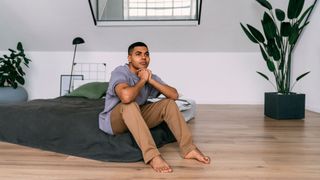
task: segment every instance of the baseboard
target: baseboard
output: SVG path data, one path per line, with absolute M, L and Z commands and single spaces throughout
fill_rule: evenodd
M 312 111 L 318 113 L 320 113 L 320 108 L 318 107 L 307 106 L 306 109 L 307 110 Z

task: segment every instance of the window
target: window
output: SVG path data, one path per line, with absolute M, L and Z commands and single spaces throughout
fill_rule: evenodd
M 96 25 L 101 26 L 143 25 L 199 25 L 200 21 L 201 5 L 201 0 L 89 0 L 90 5 L 94 19 Z M 95 6 L 95 10 L 93 9 Z M 91 2 L 96 1 L 93 3 Z

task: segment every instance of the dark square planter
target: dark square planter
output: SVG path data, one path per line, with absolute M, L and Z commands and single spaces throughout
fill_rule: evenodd
M 280 94 L 273 92 L 266 92 L 265 95 L 264 115 L 276 119 L 303 119 L 305 116 L 305 94 L 298 94 L 294 93 L 286 95 Z

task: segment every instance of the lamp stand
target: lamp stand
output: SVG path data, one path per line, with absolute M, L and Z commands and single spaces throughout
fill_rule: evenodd
M 73 58 L 71 69 L 70 77 L 69 86 L 68 93 L 72 92 L 71 91 L 71 86 L 73 75 L 73 70 L 75 58 L 77 46 L 77 44 L 75 44 L 75 46 Z

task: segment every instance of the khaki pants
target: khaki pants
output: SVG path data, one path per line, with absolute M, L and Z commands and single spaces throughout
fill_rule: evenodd
M 126 104 L 120 103 L 116 106 L 114 108 L 111 113 L 111 124 L 114 134 L 120 134 L 125 132 L 129 130 L 133 136 L 135 140 L 142 152 L 143 156 L 144 162 L 147 163 L 156 156 L 160 154 L 156 146 L 149 129 L 154 127 L 158 125 L 164 120 L 174 135 L 178 143 L 180 148 L 181 156 L 184 157 L 187 153 L 196 148 L 192 141 L 191 133 L 186 123 L 175 102 L 175 101 L 168 99 L 163 99 L 163 100 L 153 103 L 140 106 L 135 102 L 130 103 Z

